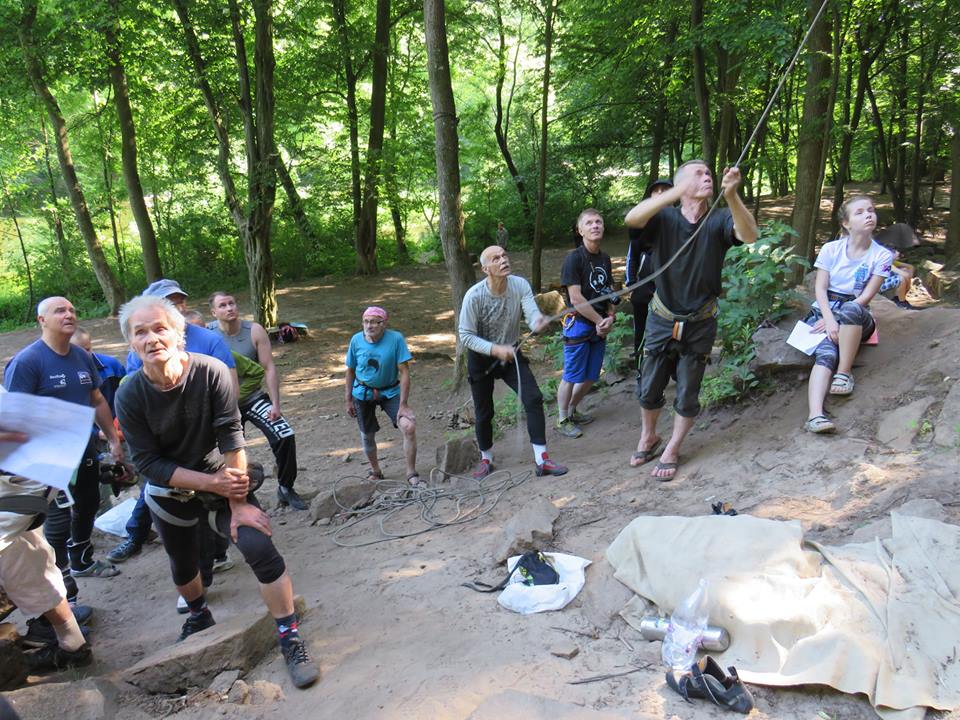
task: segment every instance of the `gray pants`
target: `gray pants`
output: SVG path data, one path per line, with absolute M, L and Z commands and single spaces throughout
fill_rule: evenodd
M 674 408 L 678 415 L 685 417 L 694 417 L 700 413 L 699 392 L 706 365 L 709 359 L 717 329 L 716 318 L 686 322 L 680 341 L 672 339 L 674 323 L 650 312 L 647 318 L 644 342 L 639 398 L 641 407 L 648 410 L 660 409 L 665 405 L 664 391 L 672 375 L 676 377 L 677 389 Z

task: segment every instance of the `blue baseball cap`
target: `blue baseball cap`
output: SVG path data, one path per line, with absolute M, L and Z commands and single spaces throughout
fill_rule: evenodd
M 180 294 L 188 297 L 189 295 L 182 289 L 177 281 L 168 279 L 161 279 L 152 283 L 144 290 L 143 295 L 165 298 L 173 294 Z

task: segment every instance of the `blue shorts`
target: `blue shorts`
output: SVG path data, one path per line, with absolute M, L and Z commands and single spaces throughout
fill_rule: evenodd
M 596 381 L 599 377 L 603 362 L 605 350 L 605 340 L 596 335 L 594 325 L 576 317 L 569 327 L 564 327 L 563 332 L 564 338 L 575 339 L 590 338 L 579 342 L 571 343 L 564 342 L 564 362 L 562 380 L 575 384 L 587 381 Z

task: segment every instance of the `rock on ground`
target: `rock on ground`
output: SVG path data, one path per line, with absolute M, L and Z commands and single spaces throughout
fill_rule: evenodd
M 443 472 L 449 474 L 459 474 L 473 467 L 479 461 L 480 455 L 475 440 L 471 437 L 450 440 L 437 448 L 436 457 L 437 466 Z
M 933 399 L 928 397 L 916 400 L 908 404 L 894 409 L 882 417 L 877 430 L 877 439 L 892 448 L 901 451 L 909 449 L 918 430 L 920 421 L 928 407 L 932 404 Z
M 215 626 L 150 655 L 122 673 L 123 680 L 151 693 L 181 693 L 192 687 L 205 687 L 224 670 L 235 669 L 245 672 L 256 665 L 266 653 L 277 648 L 276 628 L 273 618 L 265 611 L 223 619 Z M 305 609 L 303 597 L 296 597 L 295 604 L 296 612 L 302 616 Z
M 113 712 L 108 713 L 104 696 L 91 680 L 85 680 L 81 682 L 63 683 L 45 683 L 18 690 L 5 694 L 5 698 L 19 715 L 26 720 L 61 720 L 65 718 L 72 720 L 100 720 L 113 716 Z
M 934 442 L 940 447 L 960 447 L 960 381 L 955 381 L 944 401 L 935 428 Z
M 786 343 L 787 339 L 799 318 L 792 317 L 786 321 L 782 321 L 775 327 L 758 329 L 752 336 L 756 351 L 755 357 L 750 361 L 750 369 L 755 372 L 770 373 L 787 370 L 798 370 L 812 367 L 814 360 L 813 356 L 809 356 Z
M 26 660 L 18 643 L 18 634 L 14 625 L 3 622 L 0 626 L 0 690 L 16 688 L 26 679 L 28 671 Z
M 309 513 L 311 520 L 315 523 L 324 519 L 329 519 L 344 511 L 344 508 L 358 509 L 369 505 L 376 491 L 376 482 L 363 481 L 349 485 L 342 485 L 336 489 L 336 493 L 332 492 L 318 494 L 311 503 Z
M 581 594 L 580 608 L 583 615 L 592 625 L 600 630 L 607 630 L 626 603 L 634 596 L 633 592 L 614 577 L 614 572 L 603 551 L 593 556 L 591 564 L 586 570 L 586 582 Z
M 906 502 L 901 506 L 891 509 L 891 511 L 903 515 L 941 521 L 947 521 L 947 514 L 942 504 L 936 500 L 927 498 L 917 498 Z M 889 513 L 857 529 L 850 537 L 850 542 L 855 543 L 872 542 L 875 538 L 886 539 L 892 538 L 892 521 Z
M 226 670 L 218 674 L 210 684 L 209 689 L 218 695 L 223 696 L 228 694 L 233 685 L 239 678 L 240 671 L 236 669 Z
M 504 528 L 502 537 L 495 551 L 494 556 L 498 564 L 504 562 L 511 556 L 535 549 L 541 549 L 544 544 L 553 540 L 553 524 L 559 516 L 559 511 L 548 499 L 541 497 L 530 502 L 508 520 Z

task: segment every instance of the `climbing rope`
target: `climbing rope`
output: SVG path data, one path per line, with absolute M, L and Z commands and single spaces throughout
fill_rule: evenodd
M 343 516 L 350 518 L 341 526 L 327 533 L 338 546 L 348 548 L 362 547 L 398 539 L 412 537 L 443 528 L 475 521 L 491 512 L 506 492 L 520 485 L 532 476 L 530 470 L 515 475 L 508 470 L 498 470 L 478 480 L 468 476 L 444 472 L 434 467 L 430 474 L 430 484 L 426 487 L 412 487 L 404 481 L 382 480 L 376 483 L 374 500 L 369 506 L 355 510 L 343 504 L 337 494 L 337 487 L 346 480 L 367 480 L 358 476 L 343 476 L 334 483 L 333 497 Z M 421 527 L 411 530 L 392 529 L 387 526 L 392 522 L 399 523 L 404 512 L 409 523 L 411 514 Z M 359 540 L 355 538 L 372 523 L 379 534 L 375 537 Z

